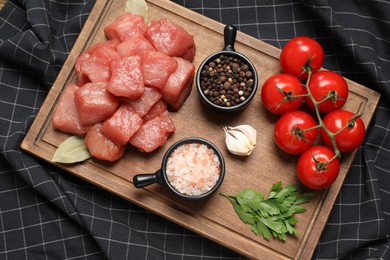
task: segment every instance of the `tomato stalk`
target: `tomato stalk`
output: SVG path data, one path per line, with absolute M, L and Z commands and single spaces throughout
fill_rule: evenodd
M 307 61 L 302 67 L 302 72 L 297 76 L 299 77 L 303 75 L 303 74 L 307 72 L 309 75 L 309 70 L 310 72 L 314 69 L 315 69 L 311 64 L 312 60 L 317 56 L 315 55 L 311 56 L 313 57 L 308 56 Z
M 356 122 L 356 120 L 362 116 L 362 114 L 358 114 L 360 115 L 356 115 L 349 120 L 348 123 L 341 128 L 336 132 L 335 131 L 334 136 L 341 132 L 345 129 L 347 128 L 352 129 L 354 126 Z
M 319 128 L 323 127 L 321 125 L 317 125 L 309 128 L 305 128 L 307 129 L 301 130 L 304 132 L 309 131 Z
M 296 137 L 299 139 L 297 140 L 301 139 L 305 140 L 308 143 L 313 143 L 303 134 L 306 132 L 314 129 L 319 127 L 318 124 L 317 126 L 305 129 L 301 129 L 301 128 L 296 126 L 291 129 L 291 131 L 293 138 Z M 291 143 L 293 142 L 293 139 L 292 138 Z
M 345 99 L 338 96 L 337 91 L 329 91 L 329 92 L 325 97 L 325 98 L 320 101 L 317 101 L 318 104 L 320 104 L 324 102 L 329 99 L 330 99 L 332 103 L 336 104 L 337 99 L 338 100 L 345 101 Z
M 327 134 L 330 138 L 333 146 L 334 154 L 335 152 L 335 157 L 340 158 L 341 158 L 341 153 L 337 145 L 335 138 L 335 134 L 330 131 L 323 122 L 319 109 L 319 105 L 327 99 L 330 98 L 329 95 L 324 99 L 320 101 L 316 101 L 313 96 L 310 90 L 309 85 L 312 74 L 312 70 L 311 70 L 310 66 L 306 68 L 308 75 L 308 77 L 305 85 L 304 86 L 306 89 L 309 97 L 313 103 L 314 105 L 317 118 L 319 125 Z M 337 92 L 336 95 L 337 97 Z
M 293 92 L 291 91 L 288 92 L 282 89 L 276 85 L 275 86 L 279 92 L 281 92 L 284 96 L 282 100 L 278 105 L 275 110 L 277 110 L 282 106 L 285 101 L 289 101 L 290 102 L 294 100 L 298 100 L 302 97 L 305 97 L 309 95 L 305 94 L 299 95 L 293 95 Z
M 326 162 L 322 162 L 317 160 L 314 156 L 313 154 L 312 157 L 312 158 L 315 163 L 316 169 L 316 171 L 320 172 L 322 171 L 326 171 L 327 169 L 326 167 L 329 162 L 330 161 Z
M 331 159 L 325 162 L 318 161 L 314 156 L 313 154 L 313 158 L 312 156 L 314 162 L 316 163 L 316 170 L 320 172 L 320 171 L 324 171 L 328 169 L 326 166 L 332 162 L 333 160 L 338 159 L 338 155 L 335 154 Z

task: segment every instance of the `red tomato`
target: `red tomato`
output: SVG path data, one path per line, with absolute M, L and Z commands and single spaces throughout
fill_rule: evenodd
M 339 173 L 340 169 L 340 162 L 338 158 L 334 158 L 331 162 L 330 160 L 336 155 L 333 151 L 327 147 L 318 145 L 310 148 L 303 153 L 298 160 L 297 165 L 297 174 L 300 181 L 306 186 L 312 189 L 324 189 L 329 187 L 336 179 Z
M 312 95 L 314 99 L 318 102 L 330 95 L 330 98 L 323 102 L 319 104 L 318 108 L 321 113 L 327 113 L 334 110 L 339 109 L 344 105 L 348 97 L 348 86 L 344 78 L 339 74 L 335 72 L 331 71 L 321 71 L 312 75 L 308 86 Z M 315 110 L 314 105 L 310 97 L 306 97 L 305 99 L 308 105 L 311 109 Z
M 275 114 L 284 114 L 290 111 L 297 110 L 301 105 L 304 99 L 303 97 L 296 97 L 296 96 L 304 94 L 305 90 L 298 78 L 288 74 L 276 74 L 271 76 L 264 82 L 261 93 L 261 96 L 263 104 L 269 111 Z
M 336 135 L 335 136 L 336 143 L 338 148 L 341 152 L 350 152 L 360 146 L 364 139 L 365 133 L 365 128 L 363 120 L 360 117 L 356 118 L 354 113 L 348 111 L 342 110 L 336 110 L 329 113 L 323 118 L 323 122 L 330 132 L 335 133 L 344 127 L 347 126 L 347 127 Z M 330 138 L 325 130 L 321 129 L 320 134 L 322 140 L 325 145 L 333 149 L 333 146 Z
M 299 36 L 292 39 L 283 47 L 280 57 L 280 62 L 283 72 L 289 74 L 293 75 L 297 77 L 301 80 L 307 80 L 308 75 L 305 69 L 305 66 L 309 65 L 312 69 L 313 74 L 320 69 L 323 63 L 324 57 L 324 52 L 321 46 L 318 42 L 311 38 L 304 36 Z
M 292 154 L 301 154 L 310 147 L 316 139 L 318 134 L 318 128 L 312 128 L 318 125 L 315 120 L 308 113 L 301 111 L 298 110 L 289 112 L 284 115 L 276 122 L 274 130 L 274 140 L 278 147 L 287 153 Z M 310 128 L 314 129 L 308 130 Z

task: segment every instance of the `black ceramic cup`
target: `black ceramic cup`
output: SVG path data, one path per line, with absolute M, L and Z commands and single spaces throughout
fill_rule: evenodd
M 163 157 L 162 162 L 161 168 L 154 173 L 150 174 L 141 174 L 135 175 L 133 179 L 133 183 L 135 187 L 140 188 L 156 183 L 164 185 L 177 196 L 183 199 L 192 200 L 199 200 L 208 197 L 216 191 L 222 183 L 225 175 L 225 164 L 224 159 L 220 151 L 214 144 L 207 140 L 202 138 L 194 137 L 188 137 L 180 140 L 173 144 L 166 152 Z M 173 185 L 170 182 L 166 173 L 167 169 L 167 163 L 170 156 L 174 150 L 184 144 L 188 144 L 191 143 L 203 144 L 214 151 L 215 155 L 217 156 L 220 163 L 220 172 L 219 177 L 217 181 L 213 187 L 208 191 L 204 193 L 197 195 L 189 195 L 182 193 L 175 189 Z
M 258 87 L 258 74 L 254 65 L 246 56 L 241 53 L 236 51 L 234 47 L 237 32 L 237 28 L 233 25 L 227 25 L 224 29 L 224 48 L 220 51 L 213 54 L 207 57 L 199 66 L 196 75 L 196 85 L 201 99 L 203 103 L 210 107 L 214 110 L 222 112 L 237 112 L 242 110 L 246 108 L 249 104 L 255 95 L 257 91 Z M 246 99 L 238 104 L 230 106 L 219 105 L 210 100 L 204 93 L 201 82 L 202 80 L 202 71 L 204 67 L 212 61 L 216 59 L 222 55 L 235 58 L 240 60 L 249 66 L 249 71 L 253 72 L 252 80 L 253 78 L 253 85 L 252 90 L 249 95 Z

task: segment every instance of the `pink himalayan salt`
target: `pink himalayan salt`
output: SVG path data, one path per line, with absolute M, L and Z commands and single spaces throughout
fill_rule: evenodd
M 204 144 L 196 143 L 188 143 L 179 146 L 172 152 L 168 159 L 166 167 L 166 175 L 171 185 L 179 192 L 183 194 L 192 196 L 195 195 L 199 195 L 207 192 L 213 188 L 219 179 L 221 169 L 220 166 L 220 162 L 218 157 L 213 150 Z

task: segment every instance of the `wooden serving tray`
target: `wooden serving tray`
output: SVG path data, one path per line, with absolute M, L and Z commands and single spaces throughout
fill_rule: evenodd
M 268 241 L 253 234 L 249 225 L 243 224 L 234 211 L 230 201 L 217 194 L 202 202 L 182 201 L 172 196 L 164 186 L 156 184 L 143 189 L 136 189 L 132 183 L 133 175 L 141 173 L 151 173 L 160 168 L 163 155 L 170 145 L 181 138 L 193 136 L 203 137 L 211 141 L 219 147 L 226 161 L 226 176 L 219 192 L 234 194 L 247 187 L 253 188 L 267 195 L 273 183 L 281 180 L 284 185 L 291 183 L 300 185 L 301 191 L 306 191 L 297 179 L 295 168 L 297 157 L 285 154 L 276 147 L 273 140 L 273 127 L 278 117 L 272 115 L 263 108 L 259 91 L 249 107 L 238 115 L 222 115 L 208 110 L 201 104 L 195 86 L 187 101 L 178 112 L 170 114 L 177 128 L 174 134 L 163 147 L 150 154 L 144 154 L 133 148 L 129 147 L 124 157 L 116 163 L 107 163 L 92 159 L 85 162 L 71 165 L 55 164 L 59 167 L 73 174 L 178 224 L 219 243 L 248 257 L 262 259 L 309 259 L 312 255 L 343 182 L 356 152 L 346 154 L 342 161 L 341 170 L 337 180 L 328 190 L 315 192 L 316 196 L 310 203 L 304 205 L 308 212 L 296 215 L 299 221 L 296 227 L 299 233 L 297 238 L 289 237 L 285 243 L 274 239 Z M 117 1 L 97 1 L 78 39 L 21 146 L 25 150 L 45 160 L 50 161 L 57 146 L 69 136 L 52 129 L 51 122 L 53 111 L 65 86 L 70 82 L 75 81 L 73 67 L 76 57 L 93 43 L 105 40 L 102 28 L 109 24 L 124 11 L 125 0 Z M 179 24 L 193 34 L 197 49 L 194 63 L 197 68 L 201 61 L 213 52 L 220 51 L 223 47 L 223 30 L 225 25 L 219 23 L 166 0 L 148 0 L 150 19 L 167 18 Z M 255 65 L 259 74 L 259 85 L 260 89 L 265 79 L 280 71 L 278 60 L 280 50 L 245 34 L 238 32 L 235 48 L 249 58 Z M 222 127 L 226 125 L 234 126 L 240 124 L 250 124 L 258 130 L 258 144 L 251 157 L 243 158 L 229 154 L 224 143 L 224 133 Z M 363 86 L 348 80 L 350 95 L 345 108 L 356 113 L 360 105 L 364 110 L 363 120 L 368 126 L 379 99 L 379 94 Z

